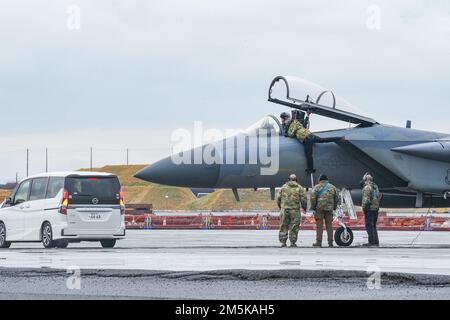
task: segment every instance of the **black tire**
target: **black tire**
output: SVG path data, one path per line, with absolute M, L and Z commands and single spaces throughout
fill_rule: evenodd
M 57 242 L 56 246 L 57 248 L 61 248 L 63 249 L 68 247 L 69 243 L 67 240 L 60 240 L 58 241 Z
M 57 244 L 53 239 L 53 233 L 52 228 L 49 222 L 45 222 L 42 227 L 41 232 L 41 238 L 43 246 L 47 249 L 54 248 Z
M 3 222 L 1 222 L 0 225 L 0 248 L 9 248 L 11 246 L 11 242 L 7 242 L 6 239 L 6 228 Z
M 343 247 L 347 247 L 351 245 L 353 243 L 354 237 L 353 233 L 351 229 L 347 227 L 347 232 L 345 235 L 345 228 L 343 227 L 339 227 L 336 231 L 334 236 L 336 244 L 339 246 Z
M 112 248 L 114 247 L 116 243 L 116 239 L 109 239 L 105 240 L 102 240 L 100 241 L 103 248 Z

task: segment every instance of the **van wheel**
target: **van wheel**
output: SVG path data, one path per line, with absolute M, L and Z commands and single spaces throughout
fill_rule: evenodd
M 100 241 L 103 248 L 113 248 L 115 245 L 116 244 L 116 240 L 114 239 L 109 239 L 107 240 L 102 240 Z
M 354 238 L 353 233 L 351 229 L 347 227 L 345 231 L 345 227 L 341 227 L 336 230 L 335 235 L 335 241 L 337 245 L 342 247 L 346 247 L 350 246 L 353 242 Z
M 63 248 L 63 249 L 68 247 L 69 243 L 67 240 L 59 240 L 56 245 L 57 248 Z
M 41 234 L 42 243 L 44 247 L 48 249 L 50 248 L 54 248 L 56 245 L 56 243 L 53 239 L 53 234 L 51 225 L 47 222 L 45 222 L 42 227 Z
M 11 246 L 11 242 L 7 242 L 6 239 L 6 228 L 4 224 L 4 223 L 1 222 L 0 225 L 0 248 L 9 248 Z

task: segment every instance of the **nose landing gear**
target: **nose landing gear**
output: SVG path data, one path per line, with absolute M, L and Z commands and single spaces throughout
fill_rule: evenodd
M 351 245 L 354 240 L 354 236 L 352 230 L 345 224 L 344 220 L 344 216 L 345 208 L 348 213 L 351 220 L 357 220 L 356 210 L 355 212 L 353 201 L 351 197 L 350 191 L 346 189 L 342 189 L 340 193 L 340 203 L 336 211 L 336 219 L 338 220 L 340 227 L 335 231 L 334 240 L 338 246 L 347 247 Z
M 347 247 L 351 245 L 353 243 L 354 237 L 352 230 L 344 224 L 342 224 L 335 232 L 334 239 L 336 243 L 338 246 Z

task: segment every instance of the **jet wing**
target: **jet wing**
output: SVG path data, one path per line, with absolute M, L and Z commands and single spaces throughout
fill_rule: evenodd
M 336 97 L 331 90 L 327 90 L 311 82 L 295 77 L 289 77 L 277 76 L 272 82 L 269 90 L 268 101 L 293 108 L 303 111 L 309 111 L 315 114 L 338 120 L 344 121 L 348 123 L 358 124 L 365 127 L 371 126 L 379 122 L 371 118 L 337 108 L 340 104 L 344 106 L 349 105 L 345 100 Z M 286 93 L 285 98 L 276 98 L 274 92 L 278 84 L 284 83 Z

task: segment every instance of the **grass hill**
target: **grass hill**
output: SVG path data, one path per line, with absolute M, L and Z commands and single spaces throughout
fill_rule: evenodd
M 256 210 L 276 210 L 277 208 L 276 203 L 270 199 L 270 190 L 260 190 L 256 191 L 250 190 L 240 190 L 239 193 L 241 199 L 240 203 L 236 201 L 231 190 L 218 190 L 213 193 L 205 196 L 201 198 L 197 198 L 193 201 L 186 204 L 186 209 L 193 210 L 212 210 L 216 211 L 237 210 L 249 211 Z
M 133 174 L 145 167 L 144 165 L 131 165 L 129 166 L 108 166 L 92 169 L 95 171 L 112 173 L 117 174 L 121 182 L 125 197 L 126 202 L 131 204 L 136 203 L 152 203 L 155 209 L 182 210 L 212 210 L 216 211 L 227 210 L 259 210 L 276 209 L 276 203 L 270 200 L 270 192 L 267 190 L 254 191 L 250 190 L 240 190 L 241 202 L 236 201 L 231 190 L 219 190 L 209 195 L 197 199 L 193 194 L 190 189 L 158 185 L 140 180 L 133 177 Z M 82 169 L 82 171 L 87 171 L 87 169 Z
M 8 190 L 0 189 L 0 203 L 3 202 L 4 199 L 10 195 L 11 191 L 12 190 Z

